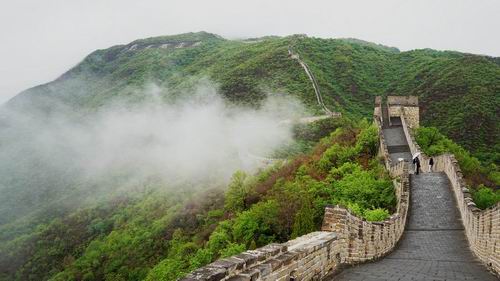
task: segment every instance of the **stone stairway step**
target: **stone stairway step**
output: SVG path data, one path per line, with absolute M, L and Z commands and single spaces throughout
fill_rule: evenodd
M 395 153 L 410 152 L 410 149 L 408 145 L 397 145 L 393 146 L 388 146 L 388 152 L 391 153 Z

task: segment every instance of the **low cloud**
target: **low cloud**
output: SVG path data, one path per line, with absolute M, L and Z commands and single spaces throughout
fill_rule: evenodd
M 154 85 L 147 87 L 148 101 L 130 106 L 114 104 L 100 109 L 97 113 L 78 121 L 58 113 L 42 118 L 25 113 L 9 112 L 7 125 L 0 129 L 3 140 L 0 144 L 0 165 L 2 169 L 0 183 L 0 189 L 10 189 L 14 186 L 26 190 L 25 195 L 36 194 L 37 198 L 27 200 L 35 204 L 38 199 L 52 196 L 44 192 L 69 188 L 88 188 L 88 182 L 94 182 L 98 179 L 114 179 L 123 186 L 141 182 L 151 177 L 161 178 L 165 185 L 179 187 L 181 183 L 225 183 L 236 170 L 241 169 L 252 172 L 263 165 L 251 155 L 265 156 L 292 139 L 290 127 L 280 121 L 302 115 L 305 111 L 300 103 L 286 95 L 270 94 L 258 110 L 227 103 L 209 83 L 201 83 L 193 95 L 168 103 L 162 102 L 159 94 L 167 91 Z

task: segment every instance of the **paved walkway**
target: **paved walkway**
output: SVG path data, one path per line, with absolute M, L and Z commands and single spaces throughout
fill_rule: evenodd
M 383 259 L 372 263 L 368 263 L 346 269 L 336 276 L 331 277 L 326 280 L 345 281 L 371 281 L 414 280 L 445 281 L 478 280 L 482 281 L 497 280 L 480 262 L 470 251 L 464 230 L 448 178 L 444 173 L 423 173 L 419 175 L 411 175 L 411 198 L 409 222 L 400 243 L 394 251 Z M 400 139 L 392 139 L 392 136 L 398 136 L 397 127 L 384 129 L 384 134 L 389 145 L 400 145 Z

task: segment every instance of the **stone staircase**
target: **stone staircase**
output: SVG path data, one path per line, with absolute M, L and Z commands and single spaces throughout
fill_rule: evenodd
M 378 261 L 348 268 L 337 275 L 328 277 L 324 280 L 349 281 L 359 281 L 426 280 L 451 280 L 480 280 L 484 281 L 497 280 L 473 254 L 470 249 L 455 198 L 448 177 L 443 171 L 439 173 L 422 173 L 418 175 L 411 175 L 410 179 L 411 199 L 409 220 L 400 243 L 393 252 L 384 258 Z M 401 123 L 400 118 L 391 120 L 392 126 L 387 126 L 382 130 L 392 159 L 411 157 Z

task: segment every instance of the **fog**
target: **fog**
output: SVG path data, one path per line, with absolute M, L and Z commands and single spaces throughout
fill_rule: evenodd
M 217 87 L 205 81 L 196 88 L 195 93 L 183 95 L 174 101 L 166 103 L 160 94 L 169 91 L 150 84 L 143 90 L 149 98 L 133 105 L 116 102 L 101 108 L 95 113 L 76 118 L 70 114 L 71 110 L 60 104 L 49 114 L 40 114 L 35 111 L 4 110 L 0 122 L 0 194 L 0 205 L 1 223 L 54 201 L 61 200 L 65 204 L 77 200 L 79 204 L 87 200 L 119 195 L 129 195 L 130 191 L 142 190 L 144 184 L 152 179 L 164 190 L 189 190 L 193 188 L 224 187 L 236 169 L 251 173 L 266 165 L 255 155 L 265 157 L 277 148 L 291 141 L 292 137 L 290 125 L 279 121 L 305 115 L 304 107 L 297 101 L 284 94 L 269 94 L 258 109 L 238 106 L 226 102 L 217 92 Z
M 65 193 L 69 190 L 90 188 L 91 183 L 105 186 L 97 190 L 111 191 L 114 183 L 125 192 L 152 177 L 161 178 L 162 188 L 189 188 L 193 186 L 200 188 L 215 184 L 225 184 L 236 170 L 255 171 L 264 164 L 251 155 L 265 156 L 292 139 L 290 126 L 280 121 L 304 114 L 304 108 L 300 103 L 286 95 L 270 94 L 259 109 L 237 106 L 227 103 L 217 92 L 216 87 L 206 82 L 199 85 L 194 93 L 166 104 L 159 93 L 166 91 L 154 85 L 146 86 L 147 101 L 132 105 L 127 105 L 115 102 L 84 118 L 70 118 L 62 105 L 48 116 L 16 111 L 4 112 L 4 124 L 0 130 L 2 141 L 0 145 L 0 188 L 11 189 L 7 196 L 21 196 L 16 199 L 34 205 L 58 196 L 57 192 Z M 102 181 L 107 182 L 113 177 L 113 184 L 106 185 Z

